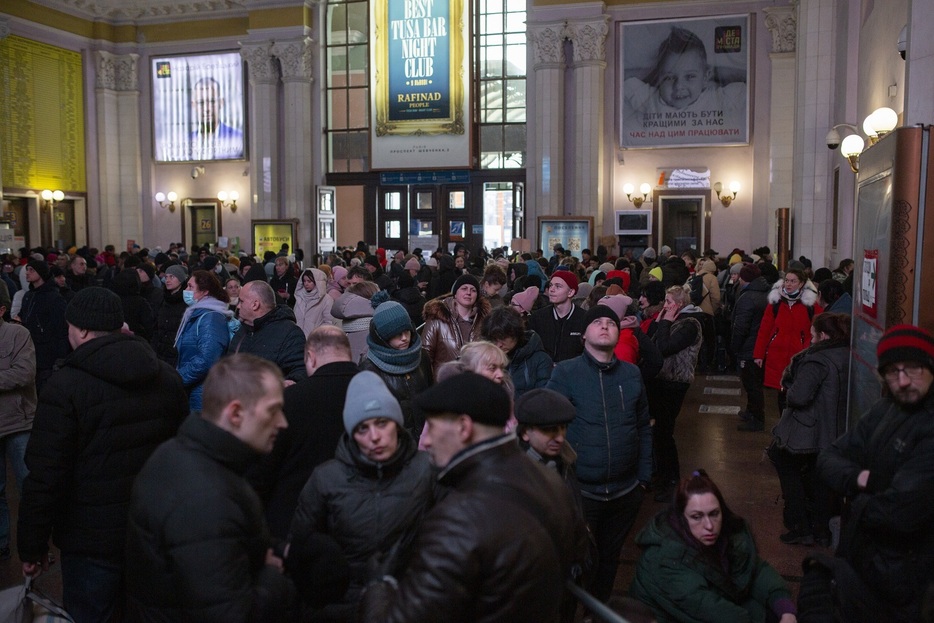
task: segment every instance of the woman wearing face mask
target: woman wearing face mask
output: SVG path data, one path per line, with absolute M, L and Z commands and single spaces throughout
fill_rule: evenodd
M 189 394 L 189 402 L 191 410 L 200 410 L 202 406 L 202 385 L 212 365 L 226 352 L 230 339 L 228 321 L 234 317 L 228 306 L 229 300 L 227 294 L 214 274 L 201 270 L 196 270 L 189 279 L 183 296 L 188 308 L 185 312 L 175 339 L 175 346 L 178 352 L 177 369 Z
M 824 311 L 818 303 L 818 292 L 816 286 L 804 276 L 803 270 L 791 269 L 786 272 L 784 279 L 775 282 L 768 296 L 768 305 L 763 314 L 753 353 L 755 365 L 763 370 L 765 387 L 778 390 L 779 414 L 785 409 L 786 401 L 781 382 L 782 374 L 794 355 L 807 348 L 810 342 L 810 330 L 813 317 Z M 764 422 L 752 419 L 739 426 L 742 431 L 761 431 L 764 427 Z
M 313 534 L 327 534 L 336 541 L 349 566 L 351 586 L 341 595 L 330 595 L 330 603 L 320 611 L 311 613 L 311 620 L 349 623 L 357 620 L 358 601 L 370 577 L 367 562 L 376 554 L 384 554 L 398 544 L 395 560 L 404 561 L 422 518 L 435 502 L 435 473 L 426 453 L 417 451 L 416 444 L 403 426 L 403 415 L 399 404 L 376 373 L 364 371 L 353 377 L 348 387 L 343 416 L 345 433 L 341 436 L 334 459 L 322 464 L 315 469 L 300 495 L 290 531 L 292 547 L 307 540 Z M 295 577 L 296 584 L 315 581 L 315 577 Z M 399 568 L 386 569 L 389 574 L 398 574 Z
M 188 272 L 184 266 L 175 264 L 166 268 L 164 278 L 164 291 L 163 303 L 158 312 L 155 329 L 151 343 L 159 359 L 175 367 L 178 360 L 178 352 L 175 346 L 176 337 L 184 315 L 188 307 L 183 296 L 188 280 Z
M 295 302 L 293 309 L 297 324 L 303 331 L 306 337 L 315 329 L 324 324 L 334 324 L 334 318 L 331 313 L 334 300 L 326 294 L 327 278 L 321 270 L 314 268 L 304 270 L 296 287 L 294 296 Z
M 399 401 L 403 414 L 404 426 L 417 441 L 424 424 L 424 417 L 415 405 L 414 398 L 432 384 L 431 365 L 423 353 L 421 338 L 414 329 L 407 310 L 396 301 L 386 301 L 377 306 L 371 321 L 367 338 L 367 354 L 360 366 L 362 370 L 369 370 L 379 375 L 395 398 Z
M 642 551 L 629 594 L 649 606 L 659 622 L 729 621 L 796 623 L 796 609 L 787 586 L 775 569 L 759 557 L 754 540 L 745 521 L 730 510 L 717 486 L 701 469 L 679 483 L 673 505 L 654 517 L 635 539 Z
M 237 306 L 239 302 L 239 297 L 241 286 L 240 280 L 235 277 L 231 277 L 226 280 L 224 287 L 229 299 L 229 306 L 230 310 L 236 312 Z

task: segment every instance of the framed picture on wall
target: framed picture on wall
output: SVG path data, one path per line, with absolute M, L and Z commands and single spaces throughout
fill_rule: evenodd
M 617 108 L 620 146 L 626 148 L 682 147 L 704 145 L 748 145 L 750 132 L 749 111 L 750 54 L 753 44 L 748 14 L 698 18 L 618 23 L 619 63 Z
M 581 251 L 586 248 L 592 248 L 593 224 L 593 217 L 545 216 L 538 218 L 539 246 L 545 252 L 546 256 L 550 256 L 551 251 L 556 244 L 561 244 L 564 249 L 570 251 L 573 256 L 581 259 Z

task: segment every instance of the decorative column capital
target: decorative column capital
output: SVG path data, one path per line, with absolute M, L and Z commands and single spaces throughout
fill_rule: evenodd
M 271 47 L 271 52 L 279 61 L 284 82 L 311 82 L 313 78 L 313 39 L 309 37 L 304 37 L 298 40 L 277 42 Z
M 103 50 L 95 51 L 96 57 L 96 88 L 122 92 L 139 91 L 138 66 L 139 54 L 116 55 Z
M 766 13 L 765 24 L 772 36 L 772 53 L 787 53 L 794 52 L 796 48 L 797 21 L 796 5 L 766 7 L 763 11 Z
M 565 63 L 564 42 L 567 38 L 565 21 L 553 23 L 528 24 L 527 33 L 527 39 L 532 45 L 534 60 L 534 69 L 549 67 L 563 67 Z
M 569 21 L 567 25 L 567 34 L 573 45 L 573 55 L 575 63 L 590 63 L 595 62 L 605 64 L 606 58 L 606 40 L 609 30 L 608 24 L 609 16 L 605 15 L 598 18 L 585 21 Z
M 273 45 L 271 40 L 259 43 L 241 43 L 240 53 L 242 58 L 247 61 L 250 84 L 275 84 L 278 80 L 279 75 L 275 57 L 272 52 Z

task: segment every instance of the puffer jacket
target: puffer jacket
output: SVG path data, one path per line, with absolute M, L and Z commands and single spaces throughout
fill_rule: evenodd
M 118 333 L 98 337 L 77 347 L 65 360 L 62 368 L 54 372 L 42 390 L 25 458 L 29 473 L 23 485 L 18 524 L 18 552 L 23 561 L 39 561 L 47 554 L 49 536 L 64 553 L 123 563 L 127 513 L 133 481 L 152 452 L 163 442 L 173 437 L 188 412 L 188 399 L 177 373 L 158 359 L 149 344 L 137 337 Z
M 534 331 L 527 330 L 521 343 L 517 345 L 509 355 L 510 359 L 508 370 L 515 387 L 515 400 L 531 389 L 545 386 L 550 378 L 554 365 L 550 356 L 544 351 L 541 339 Z
M 347 336 L 351 346 L 352 361 L 359 365 L 365 357 L 368 351 L 367 338 L 370 322 L 374 313 L 374 309 L 369 299 L 350 292 L 344 292 L 333 305 L 331 312 L 332 316 L 340 321 L 341 328 Z
M 818 296 L 817 289 L 810 280 L 806 282 L 797 301 L 790 305 L 782 296 L 783 280 L 778 280 L 773 286 L 768 295 L 768 305 L 764 310 L 754 349 L 754 359 L 764 359 L 764 386 L 780 390 L 782 374 L 793 356 L 806 348 L 810 343 L 810 329 L 813 317 L 823 311 L 817 302 Z M 778 303 L 778 313 L 772 312 Z
M 675 321 L 665 320 L 655 320 L 649 334 L 664 358 L 662 369 L 655 378 L 661 381 L 670 381 L 684 383 L 692 383 L 694 379 L 694 370 L 699 352 L 703 342 L 702 319 L 704 314 L 697 306 L 689 305 L 681 309 Z
M 707 259 L 703 259 L 698 262 L 698 266 L 695 273 L 702 276 L 704 292 L 704 296 L 699 306 L 702 311 L 707 314 L 712 316 L 720 309 L 721 303 L 721 291 L 717 275 L 717 269 L 716 264 L 713 260 Z
M 327 286 L 327 278 L 323 271 L 313 268 L 305 270 L 299 280 L 294 293 L 295 302 L 293 309 L 296 323 L 306 337 L 317 328 L 325 324 L 337 324 L 331 312 L 334 301 L 326 292 Z M 316 287 L 313 291 L 309 292 L 304 287 L 304 275 L 311 275 Z
M 474 309 L 473 320 L 468 340 L 463 340 L 456 318 L 454 295 L 446 295 L 427 302 L 424 309 L 425 324 L 422 335 L 423 348 L 431 363 L 433 376 L 436 377 L 439 367 L 449 361 L 453 361 L 459 359 L 461 347 L 467 342 L 480 339 L 482 321 L 491 311 L 489 302 L 479 294 Z
M 512 434 L 491 438 L 462 450 L 442 471 L 439 481 L 451 490 L 429 513 L 422 524 L 407 573 L 400 579 L 397 591 L 381 583 L 364 593 L 361 620 L 371 623 L 404 623 L 423 621 L 487 623 L 556 623 L 569 569 L 584 559 L 587 549 L 586 527 L 577 516 L 568 491 L 558 475 L 524 456 Z
M 176 339 L 175 346 L 178 352 L 178 362 L 176 368 L 189 394 L 189 403 L 192 410 L 200 411 L 202 407 L 202 398 L 203 384 L 212 365 L 227 352 L 230 339 L 227 321 L 232 315 L 223 302 L 212 298 L 207 302 L 214 308 L 196 307 L 192 309 L 187 321 L 183 320 L 184 325 L 180 327 L 180 331 Z
M 639 369 L 634 365 L 614 359 L 608 364 L 599 363 L 586 351 L 581 356 L 558 363 L 546 387 L 566 396 L 576 408 L 576 416 L 568 427 L 567 440 L 578 455 L 577 473 L 584 496 L 594 499 L 610 499 L 632 489 L 640 482 L 647 482 L 651 479 L 653 466 L 652 435 L 647 397 Z
M 407 311 L 414 327 L 419 327 L 423 321 L 423 311 L 426 301 L 417 286 L 412 286 L 408 287 L 400 287 L 391 293 L 392 300 L 399 302 Z
M 317 467 L 301 492 L 290 530 L 290 539 L 304 540 L 312 533 L 323 533 L 334 537 L 350 567 L 351 584 L 344 596 L 331 596 L 342 604 L 355 606 L 367 581 L 367 562 L 374 554 L 387 552 L 400 540 L 406 548 L 420 529 L 421 520 L 434 504 L 437 491 L 435 473 L 425 453 L 419 452 L 412 438 L 400 427 L 396 454 L 384 463 L 375 463 L 362 455 L 351 435 L 344 434 L 338 445 L 335 458 Z M 400 559 L 406 559 L 406 553 L 400 552 Z
M 283 305 L 279 305 L 261 317 L 254 320 L 252 325 L 243 323 L 233 337 L 228 350 L 232 353 L 249 353 L 275 363 L 281 370 L 285 379 L 297 382 L 308 377 L 304 364 L 305 335 L 295 323 L 295 316 L 291 309 Z
M 849 372 L 849 344 L 839 342 L 823 341 L 811 346 L 794 357 L 786 370 L 782 383 L 787 390 L 787 406 L 772 433 L 778 446 L 792 453 L 816 453 L 827 447 L 846 431 L 848 378 Z
M 156 326 L 151 343 L 159 358 L 175 368 L 178 360 L 178 352 L 175 346 L 175 338 L 187 307 L 183 297 L 184 287 L 174 292 L 166 293 L 156 321 Z
M 126 573 L 128 620 L 150 623 L 172 623 L 184 621 L 255 623 L 292 620 L 287 613 L 295 595 L 291 580 L 264 562 L 271 543 L 260 500 L 242 476 L 257 453 L 231 434 L 193 413 L 182 425 L 177 437 L 157 448 L 135 482 L 129 514 L 127 546 L 128 565 Z
M 691 274 L 684 261 L 679 256 L 670 256 L 661 266 L 663 276 L 662 283 L 666 288 L 677 285 L 682 287 L 688 280 Z
M 761 275 L 749 283 L 738 293 L 732 308 L 731 350 L 739 360 L 752 360 L 759 329 L 765 310 L 768 305 L 768 297 L 771 287 Z
M 636 543 L 642 551 L 629 594 L 649 606 L 660 623 L 700 623 L 709 621 L 763 623 L 769 613 L 792 611 L 791 594 L 778 572 L 759 556 L 751 534 L 744 522 L 742 529 L 730 536 L 722 556 L 717 556 L 716 561 L 725 560 L 728 573 L 685 541 L 672 527 L 668 509 L 656 515 L 636 537 Z
M 415 403 L 415 397 L 432 385 L 432 373 L 430 363 L 422 350 L 418 366 L 410 372 L 397 374 L 384 371 L 371 359 L 376 351 L 370 351 L 360 365 L 360 370 L 368 370 L 378 374 L 390 391 L 398 401 L 402 410 L 405 426 L 415 441 L 419 439 L 425 420 L 424 415 Z
M 65 311 L 67 303 L 59 292 L 53 279 L 37 288 L 25 291 L 19 315 L 23 325 L 29 330 L 35 346 L 37 371 L 41 378 L 43 372 L 49 373 L 57 360 L 66 356 L 69 351 L 68 326 L 65 320 Z
M 31 427 L 37 409 L 36 378 L 36 352 L 28 330 L 20 325 L 7 322 L 0 318 L 0 437 L 23 431 L 28 431 Z

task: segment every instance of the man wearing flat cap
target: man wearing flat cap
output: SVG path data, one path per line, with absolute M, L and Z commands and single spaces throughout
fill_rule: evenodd
M 596 542 L 598 561 L 587 588 L 592 595 L 603 602 L 609 600 L 617 572 L 622 545 L 638 514 L 653 467 L 652 432 L 646 393 L 639 367 L 616 358 L 614 351 L 619 339 L 619 317 L 610 305 L 598 304 L 586 312 L 583 339 L 584 354 L 556 365 L 547 387 L 566 397 L 575 407 L 576 415 L 568 427 L 567 440 L 578 455 L 576 469 L 582 492 L 584 515 Z
M 35 576 L 48 568 L 49 536 L 60 550 L 64 607 L 78 621 L 109 621 L 123 602 L 123 574 L 128 504 L 134 479 L 156 446 L 172 437 L 188 411 L 188 400 L 179 375 L 167 364 L 158 360 L 150 345 L 140 338 L 120 333 L 124 321 L 121 301 L 114 292 L 100 287 L 87 287 L 76 293 L 65 312 L 69 342 L 73 349 L 39 394 L 39 404 L 24 459 L 29 472 L 24 481 L 17 528 L 18 553 L 25 575 Z
M 858 623 L 873 621 L 902 622 L 922 621 L 922 600 L 934 580 L 934 444 L 934 336 L 926 330 L 912 325 L 896 325 L 886 330 L 877 346 L 878 370 L 884 382 L 883 397 L 844 434 L 818 456 L 817 473 L 835 491 L 848 499 L 849 505 L 835 558 L 818 553 L 805 561 L 805 578 L 802 582 L 799 612 L 814 616 L 805 620 L 825 620 L 816 614 L 833 608 L 836 620 Z M 832 578 L 835 590 L 829 590 Z
M 371 585 L 364 594 L 360 620 L 377 623 L 424 621 L 509 621 L 513 623 L 547 623 L 557 621 L 566 578 L 586 554 L 586 530 L 574 512 L 571 496 L 554 472 L 528 459 L 516 444 L 514 434 L 502 432 L 510 414 L 510 398 L 501 385 L 468 371 L 438 383 L 418 396 L 417 403 L 427 417 L 427 427 L 421 438 L 433 462 L 440 468 L 439 481 L 451 490 L 424 518 L 406 574 L 397 582 L 391 578 Z

